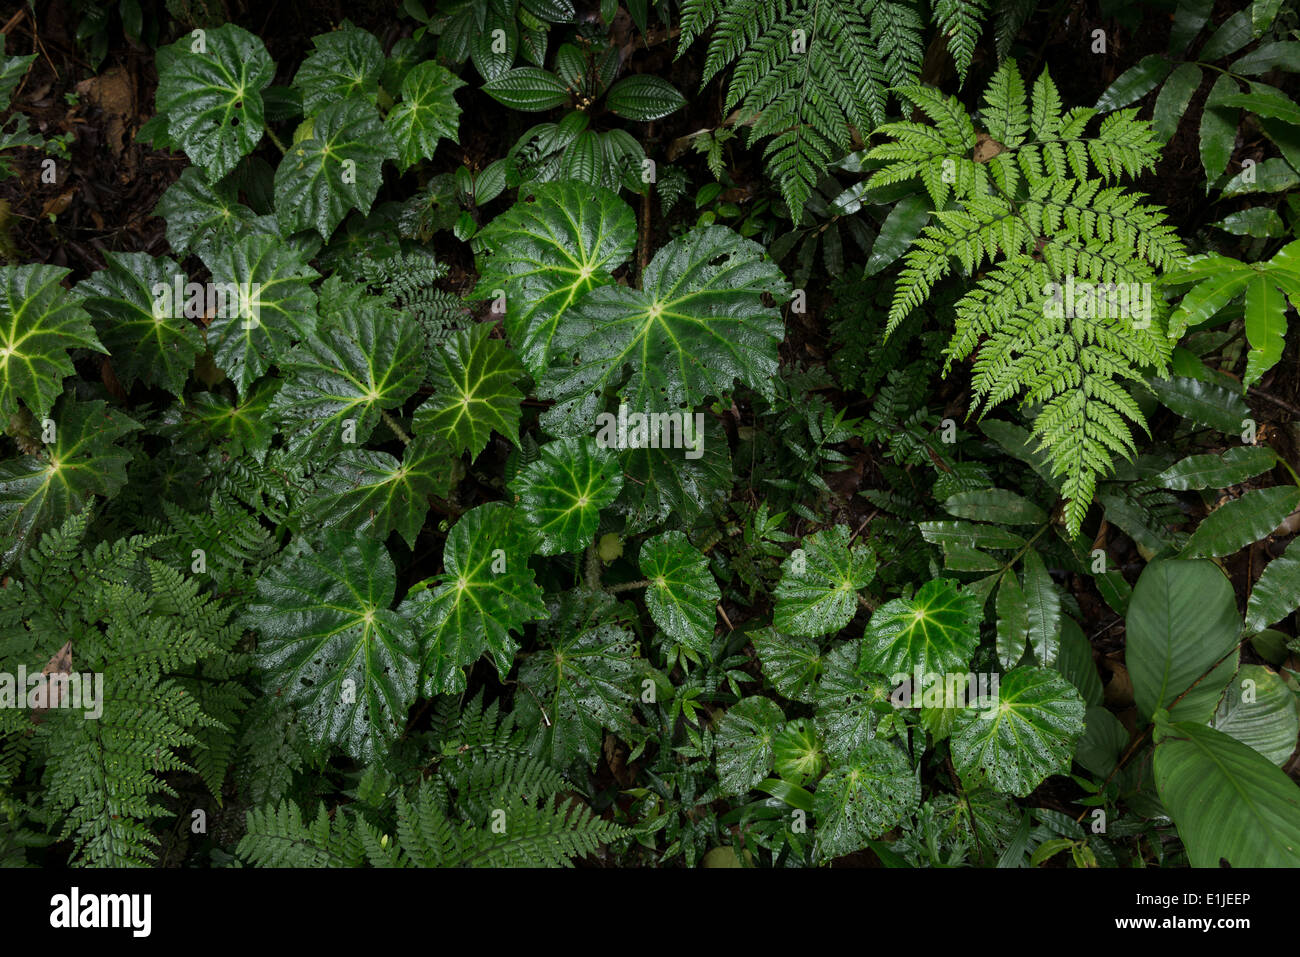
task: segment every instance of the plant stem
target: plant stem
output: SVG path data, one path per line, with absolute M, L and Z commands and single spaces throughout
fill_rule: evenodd
M 395 418 L 386 410 L 381 410 L 381 414 L 385 422 L 398 438 L 402 441 L 404 445 L 409 445 L 413 439 L 408 435 Z

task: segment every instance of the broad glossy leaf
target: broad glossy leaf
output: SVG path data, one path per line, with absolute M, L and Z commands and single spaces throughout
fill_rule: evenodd
M 88 314 L 82 307 L 79 296 L 64 289 L 60 282 L 71 272 L 67 268 L 35 264 L 0 267 L 0 413 L 7 418 L 19 411 L 21 401 L 39 419 L 47 415 L 62 392 L 62 380 L 75 371 L 68 350 L 82 348 L 106 351 L 96 337 Z
M 242 310 L 227 307 L 208 324 L 206 339 L 219 367 L 236 383 L 241 394 L 286 353 L 293 341 L 311 338 L 316 326 L 316 295 L 309 284 L 320 275 L 306 263 L 300 253 L 274 236 L 247 235 L 230 242 L 211 242 L 200 249 L 200 256 L 212 274 L 213 284 L 235 283 L 241 289 L 249 289 L 253 304 L 250 316 L 239 315 Z
M 958 518 L 1003 524 L 1042 524 L 1048 517 L 1041 507 L 1011 491 L 995 488 L 958 492 L 944 500 L 944 509 Z
M 957 717 L 957 728 L 952 737 L 952 755 L 957 770 L 966 786 L 986 784 L 996 790 L 1024 797 L 1050 775 L 1068 773 L 1076 742 L 1084 730 L 1085 705 L 1075 688 L 1060 674 L 1050 669 L 1019 667 L 1001 676 L 996 707 L 988 710 L 963 709 Z
M 69 516 L 85 509 L 94 495 L 109 498 L 126 483 L 126 467 L 133 456 L 114 441 L 141 426 L 102 401 L 80 402 L 68 395 L 62 397 L 52 412 L 53 440 L 37 453 L 0 460 L 0 566 L 7 567 L 31 541 L 34 534 L 63 522 Z
M 872 738 L 841 761 L 834 763 L 828 773 L 817 784 L 814 807 L 817 860 L 827 861 L 861 849 L 895 825 L 920 804 L 921 788 L 904 751 L 892 742 Z
M 1221 569 L 1207 560 L 1161 560 L 1145 566 L 1133 591 L 1126 620 L 1126 662 L 1140 716 L 1152 717 L 1158 709 L 1169 709 L 1173 701 L 1223 656 L 1230 658 L 1206 678 L 1171 711 L 1175 719 L 1207 721 L 1213 713 L 1220 694 L 1235 670 L 1236 656 L 1231 654 L 1240 637 L 1241 627 L 1232 586 Z
M 963 521 L 929 521 L 916 523 L 926 541 L 945 546 L 952 544 L 999 549 L 1018 549 L 1026 544 L 1025 539 L 1019 535 L 994 525 L 981 525 Z
M 772 770 L 774 760 L 773 743 L 786 718 L 779 706 L 770 700 L 762 697 L 748 697 L 737 703 L 727 710 L 719 722 L 715 740 L 719 788 L 724 795 L 742 795 L 748 792 Z
M 226 179 L 215 183 L 207 180 L 198 167 L 186 168 L 160 199 L 153 213 L 166 222 L 168 242 L 177 255 L 184 255 L 210 240 L 230 241 L 247 224 L 255 218 L 253 211 L 239 202 L 236 189 Z
M 919 671 L 928 674 L 943 674 L 966 671 L 979 638 L 978 626 L 981 615 L 975 599 L 956 582 L 944 579 L 935 579 L 925 583 L 912 598 L 895 599 L 881 606 L 873 613 L 864 637 L 863 666 L 873 671 L 889 676 Z
M 811 637 L 839 631 L 851 621 L 858 609 L 858 592 L 874 578 L 876 560 L 874 552 L 862 541 L 850 546 L 850 532 L 846 525 L 837 525 L 810 535 L 782 564 L 782 574 L 775 590 L 775 627 L 785 632 Z
M 1101 112 L 1111 112 L 1130 105 L 1143 97 L 1163 81 L 1173 68 L 1173 63 L 1166 57 L 1156 54 L 1150 54 L 1119 76 L 1102 95 L 1093 108 Z
M 1193 867 L 1220 868 L 1225 860 L 1230 867 L 1300 867 L 1300 788 L 1261 754 L 1223 733 L 1190 721 L 1158 725 L 1153 769 L 1160 800 L 1174 821 Z
M 732 484 L 732 464 L 725 430 L 713 416 L 706 416 L 702 454 L 698 459 L 686 458 L 684 450 L 647 448 L 627 449 L 620 454 L 622 468 L 626 478 L 620 497 L 612 506 L 613 510 L 626 516 L 630 531 L 639 531 L 661 525 L 670 514 L 687 523 L 717 502 L 724 500 Z
M 1300 488 L 1293 486 L 1276 486 L 1271 488 L 1251 490 L 1219 507 L 1204 518 L 1184 547 L 1183 557 L 1218 557 L 1232 554 L 1244 547 L 1264 538 L 1281 524 L 1300 503 Z
M 1153 128 L 1160 142 L 1168 142 L 1175 134 L 1185 114 L 1189 103 L 1202 81 L 1203 73 L 1196 63 L 1183 63 L 1175 68 L 1161 88 L 1153 110 Z
M 1202 111 L 1199 132 L 1199 143 L 1200 155 L 1207 185 L 1216 181 L 1224 172 L 1235 144 L 1235 134 L 1239 119 L 1239 110 L 1226 105 L 1225 100 L 1237 92 L 1237 83 L 1232 77 L 1225 73 L 1219 75 L 1206 100 Z
M 702 653 L 707 653 L 713 636 L 716 622 L 716 606 L 722 595 L 703 554 L 691 544 L 682 531 L 669 531 L 646 541 L 642 546 L 639 558 L 639 568 L 649 582 L 645 594 L 646 604 L 655 623 L 673 640 Z
M 275 173 L 274 190 L 277 217 L 286 234 L 314 227 L 325 241 L 352 208 L 368 214 L 382 181 L 382 167 L 385 160 L 397 158 L 397 148 L 374 107 L 362 99 L 353 98 L 333 103 L 323 108 L 314 119 L 311 137 L 290 146 Z
M 773 741 L 774 767 L 777 775 L 784 781 L 801 786 L 817 778 L 821 773 L 826 763 L 819 737 L 812 722 L 804 718 L 797 718 L 787 723 Z
M 185 36 L 157 53 L 158 82 L 156 104 L 158 113 L 167 117 L 169 135 L 197 165 L 203 167 L 209 179 L 216 181 L 231 171 L 242 157 L 253 151 L 262 138 L 264 125 L 263 91 L 274 77 L 274 64 L 260 39 L 237 25 L 229 24 L 205 31 L 202 39 Z
M 1212 722 L 1213 727 L 1254 749 L 1275 765 L 1283 766 L 1295 751 L 1300 733 L 1300 714 L 1297 710 L 1297 697 L 1278 673 L 1259 665 L 1244 665 L 1228 685 Z
M 999 662 L 1005 670 L 1013 668 L 1022 660 L 1028 642 L 1029 626 L 1029 613 L 1027 601 L 1014 570 L 1009 568 L 1002 576 L 995 604 L 997 617 L 996 630 L 996 649 Z
M 428 61 L 412 68 L 402 80 L 401 99 L 388 113 L 384 123 L 398 148 L 398 167 L 404 172 L 419 161 L 432 158 L 440 139 L 456 140 L 461 109 L 453 94 L 465 85 L 464 81 L 436 62 Z
M 517 67 L 489 80 L 480 88 L 499 102 L 513 110 L 536 112 L 547 110 L 570 102 L 570 91 L 556 75 L 548 71 L 534 67 Z
M 566 769 L 579 761 L 593 770 L 601 757 L 604 730 L 625 735 L 632 727 L 633 704 L 640 692 L 640 676 L 645 668 L 630 621 L 617 613 L 612 595 L 579 589 L 548 603 L 549 620 L 539 626 L 540 648 L 526 658 L 519 671 L 519 684 L 530 691 L 519 696 L 514 707 L 524 722 L 532 721 L 538 739 L 554 764 Z M 539 703 L 545 708 L 546 718 L 536 711 Z
M 551 342 L 564 313 L 589 290 L 612 282 L 609 273 L 628 258 L 636 242 L 636 223 L 631 209 L 611 191 L 569 181 L 533 185 L 522 191 L 520 202 L 490 223 L 478 236 L 488 254 L 481 266 L 477 295 L 496 297 L 500 289 L 506 296 L 505 328 L 526 367 L 537 377 L 547 368 Z
M 432 693 L 458 693 L 466 688 L 464 668 L 488 651 L 502 679 L 510 672 L 518 645 L 510 633 L 520 631 L 525 622 L 547 616 L 542 591 L 535 583 L 527 561 L 533 553 L 532 537 L 520 528 L 516 511 L 501 503 L 489 503 L 464 513 L 450 532 L 444 550 L 444 573 L 414 585 L 399 609 L 412 623 L 422 643 L 424 686 Z
M 1153 379 L 1148 382 L 1161 402 L 1176 413 L 1197 423 L 1208 426 L 1230 435 L 1240 434 L 1243 419 L 1250 417 L 1251 412 L 1239 394 L 1212 383 L 1197 379 L 1182 377 L 1167 379 Z
M 256 383 L 246 396 L 234 402 L 219 393 L 199 392 L 189 396 L 187 401 L 176 406 L 176 421 L 181 435 L 199 448 L 212 444 L 220 446 L 223 453 L 235 458 L 245 452 L 256 453 L 265 452 L 275 431 L 269 405 L 281 383 L 277 380 L 269 378 Z
M 547 555 L 580 551 L 590 545 L 599 524 L 600 511 L 615 499 L 622 485 L 622 474 L 612 451 L 600 448 L 593 437 L 555 440 L 541 447 L 539 458 L 525 467 L 509 486 L 517 497 L 519 510 L 540 539 L 539 554 Z
M 400 321 L 391 311 L 368 304 L 359 308 L 336 313 L 331 321 L 322 319 L 317 334 L 286 353 L 280 363 L 286 380 L 271 406 L 292 448 L 308 457 L 366 442 L 381 417 L 381 410 L 398 407 L 419 388 L 423 372 L 416 325 Z
M 1077 689 L 1088 706 L 1101 706 L 1104 700 L 1104 693 L 1096 665 L 1093 659 L 1092 647 L 1079 625 L 1072 618 L 1066 617 L 1062 619 L 1060 649 L 1055 666 Z
M 781 695 L 791 700 L 810 703 L 814 700 L 817 683 L 825 667 L 825 657 L 817 643 L 811 639 L 784 634 L 770 627 L 753 634 L 752 640 L 762 666 L 763 675 Z
M 430 376 L 436 393 L 415 411 L 413 427 L 417 433 L 429 433 L 439 435 L 457 452 L 468 451 L 473 459 L 483 451 L 493 429 L 517 446 L 522 394 L 515 385 L 525 372 L 504 340 L 489 338 L 493 327 L 488 323 L 480 323 L 467 332 L 462 330 L 436 354 Z
M 1028 615 L 1028 638 L 1037 663 L 1049 668 L 1055 664 L 1059 645 L 1060 621 L 1060 596 L 1037 550 L 1030 548 L 1023 557 L 1024 578 L 1023 583 Z
M 328 104 L 355 96 L 374 104 L 378 96 L 380 75 L 384 66 L 384 55 L 379 41 L 375 36 L 344 21 L 339 29 L 313 37 L 313 50 L 302 63 L 293 81 L 294 88 L 301 91 L 304 115 L 311 116 Z
M 627 119 L 639 121 L 650 121 L 662 118 L 684 107 L 687 101 L 673 85 L 661 77 L 647 74 L 624 76 L 606 92 L 605 106 L 610 112 Z
M 175 395 L 181 394 L 197 355 L 203 351 L 203 340 L 198 326 L 176 308 L 175 283 L 178 276 L 185 284 L 186 278 L 178 265 L 166 257 L 155 258 L 143 253 L 121 253 L 106 252 L 106 267 L 79 285 L 77 291 L 84 295 L 84 306 L 95 321 L 101 341 L 113 357 L 114 372 L 127 388 L 138 381 L 163 388 Z
M 1251 345 L 1243 384 L 1248 387 L 1258 382 L 1264 373 L 1281 359 L 1285 341 L 1287 300 L 1270 275 L 1262 274 L 1253 278 L 1247 287 L 1245 297 L 1245 328 L 1247 337 Z
M 1177 490 L 1223 489 L 1240 483 L 1272 468 L 1277 462 L 1277 454 L 1268 446 L 1238 446 L 1227 449 L 1221 454 L 1200 454 L 1188 456 L 1163 471 L 1153 480 L 1162 487 Z
M 391 608 L 396 588 L 396 571 L 383 543 L 336 531 L 327 533 L 318 547 L 303 546 L 289 553 L 256 581 L 257 595 L 245 611 L 242 623 L 260 633 L 257 653 L 267 692 L 283 697 L 298 710 L 305 735 L 319 747 L 338 746 L 358 760 L 369 761 L 383 754 L 405 725 L 408 710 L 417 695 L 418 658 L 415 637 L 408 622 Z
M 332 459 L 327 467 L 314 475 L 310 497 L 299 504 L 298 515 L 306 521 L 305 527 L 337 527 L 350 532 L 364 532 L 384 541 L 395 530 L 412 549 L 429 508 L 429 496 L 446 497 L 457 465 L 445 445 L 430 437 L 417 437 L 405 448 L 401 462 L 388 453 L 366 449 L 347 449 Z
M 703 227 L 679 237 L 658 252 L 647 267 L 640 291 L 622 286 L 600 286 L 563 314 L 552 344 L 556 358 L 542 380 L 538 395 L 556 400 L 556 405 L 542 414 L 542 424 L 549 430 L 577 434 L 589 431 L 597 413 L 603 409 L 603 392 L 616 389 L 631 410 L 647 412 L 693 408 L 709 397 L 729 393 L 737 379 L 767 396 L 777 369 L 777 347 L 784 334 L 779 310 L 763 304 L 764 294 L 781 303 L 789 297 L 789 286 L 761 247 L 724 227 Z
M 1118 718 L 1104 707 L 1089 705 L 1086 712 L 1086 729 L 1076 744 L 1074 760 L 1093 774 L 1103 779 L 1114 771 L 1123 752 L 1129 743 L 1130 735 Z
M 1247 633 L 1256 633 L 1280 621 L 1300 606 L 1300 539 L 1294 539 L 1287 547 L 1285 552 L 1272 560 L 1266 567 L 1251 591 L 1246 610 L 1245 625 Z

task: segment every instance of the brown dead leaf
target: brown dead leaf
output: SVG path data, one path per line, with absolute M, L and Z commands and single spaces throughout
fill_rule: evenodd
M 1117 710 L 1126 708 L 1134 703 L 1134 695 L 1132 682 L 1125 665 L 1110 655 L 1106 655 L 1101 659 L 1103 665 L 1112 673 L 1112 679 L 1104 686 L 1104 698 L 1106 706 L 1112 710 Z
M 116 157 L 120 157 L 128 145 L 127 124 L 135 115 L 135 98 L 133 85 L 126 71 L 121 68 L 113 68 L 100 75 L 90 77 L 77 84 L 76 90 L 86 102 L 101 110 L 107 116 L 106 135 L 108 145 Z
M 973 155 L 974 161 L 978 163 L 986 163 L 996 156 L 1005 151 L 1006 147 L 986 133 L 980 132 L 977 136 L 977 141 Z
M 53 216 L 57 217 L 66 211 L 71 204 L 78 190 L 75 186 L 46 201 L 42 215 L 46 217 Z
M 31 708 L 33 720 L 40 721 L 37 716 L 52 708 L 58 707 L 62 699 L 62 694 L 66 687 L 66 683 L 51 684 L 48 676 L 54 674 L 71 675 L 72 662 L 71 641 L 69 640 L 49 661 L 43 668 L 41 673 L 43 680 L 35 690 L 37 704 Z

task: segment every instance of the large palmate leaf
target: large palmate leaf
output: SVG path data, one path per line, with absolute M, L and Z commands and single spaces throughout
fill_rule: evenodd
M 216 238 L 224 241 L 233 238 L 243 226 L 255 218 L 253 211 L 239 202 L 236 188 L 227 179 L 215 183 L 208 181 L 197 166 L 184 169 L 179 178 L 165 191 L 153 213 L 166 222 L 168 242 L 176 255 L 183 255 L 199 247 L 203 242 Z
M 542 646 L 521 665 L 518 682 L 531 693 L 518 696 L 515 704 L 516 716 L 536 727 L 536 738 L 557 766 L 566 767 L 580 761 L 593 770 L 600 757 L 604 730 L 625 734 L 632 726 L 632 705 L 640 690 L 638 676 L 644 667 L 628 617 L 619 614 L 612 595 L 579 589 L 548 603 L 549 619 L 538 627 Z M 545 707 L 545 719 L 537 710 Z
M 552 344 L 556 358 L 544 376 L 538 394 L 557 403 L 542 415 L 543 426 L 555 433 L 579 434 L 588 430 L 604 403 L 604 391 L 616 389 L 631 411 L 675 410 L 730 391 L 737 379 L 768 396 L 778 367 L 777 346 L 784 335 L 779 309 L 764 304 L 765 294 L 780 303 L 787 300 L 790 286 L 759 245 L 723 226 L 694 228 L 659 251 L 647 266 L 640 291 L 619 285 L 595 288 L 565 312 Z
M 19 411 L 21 400 L 39 419 L 47 414 L 62 391 L 62 380 L 75 371 L 67 351 L 76 347 L 106 351 L 96 337 L 88 315 L 81 305 L 79 296 L 64 289 L 60 282 L 71 272 L 66 268 L 42 265 L 0 266 L 0 414 L 8 417 Z
M 262 92 L 274 77 L 274 64 L 260 39 L 237 25 L 229 24 L 201 32 L 200 36 L 186 36 L 157 52 L 158 82 L 156 104 L 158 113 L 167 117 L 169 135 L 197 165 L 203 167 L 210 181 L 220 179 L 257 146 L 263 135 L 264 111 Z
M 280 384 L 278 380 L 268 378 L 258 383 L 242 398 L 234 402 L 221 394 L 206 392 L 193 393 L 184 404 L 178 404 L 168 413 L 169 425 L 174 421 L 180 434 L 197 449 L 211 444 L 221 447 L 222 453 L 237 457 L 244 452 L 260 453 L 266 450 L 275 432 L 269 406 Z
M 205 337 L 218 365 L 236 383 L 241 394 L 278 359 L 282 357 L 294 341 L 308 339 L 315 329 L 316 296 L 309 283 L 320 276 L 293 247 L 270 235 L 246 235 L 232 241 L 212 241 L 201 247 L 200 256 L 211 272 L 213 284 L 235 283 L 239 290 L 247 289 L 251 296 L 251 315 L 241 315 L 242 310 L 228 306 L 210 320 Z
M 909 674 L 915 671 L 938 675 L 966 671 L 979 639 L 978 624 L 981 616 L 978 601 L 956 582 L 944 579 L 935 579 L 924 584 L 912 598 L 895 599 L 879 607 L 873 614 L 864 638 L 863 665 L 869 669 L 886 675 Z
M 967 708 L 959 712 L 952 738 L 952 756 L 963 783 L 972 786 L 987 784 L 995 790 L 1025 797 L 1049 775 L 1068 773 L 1076 742 L 1084 730 L 1085 705 L 1075 688 L 1057 671 L 1023 666 L 1001 675 L 996 706 L 987 710 Z
M 1132 681 L 1137 709 L 1145 717 L 1153 717 L 1158 709 L 1168 709 L 1175 720 L 1208 721 L 1214 713 L 1219 697 L 1236 668 L 1235 647 L 1241 635 L 1241 624 L 1231 583 L 1220 568 L 1207 560 L 1161 560 L 1145 566 L 1133 590 L 1127 614 L 1126 665 Z M 1227 660 L 1190 691 L 1189 687 L 1225 655 Z M 1172 702 L 1185 692 L 1189 693 L 1171 709 Z
M 921 789 L 905 752 L 895 744 L 881 739 L 872 739 L 865 742 L 840 762 L 836 762 L 817 786 L 814 803 L 816 826 L 816 857 L 824 862 L 859 850 L 899 822 L 920 804 Z
M 516 511 L 501 503 L 489 503 L 465 513 L 451 530 L 444 549 L 444 573 L 414 585 L 399 610 L 411 620 L 421 640 L 425 686 L 433 693 L 457 693 L 467 686 L 463 667 L 474 662 L 487 650 L 503 679 L 510 672 L 518 645 L 509 632 L 520 630 L 525 622 L 547 616 L 541 589 L 535 584 L 528 560 L 533 551 L 533 537 L 521 529 Z
M 419 387 L 423 372 L 416 324 L 401 321 L 389 310 L 367 303 L 354 309 L 337 311 L 330 320 L 322 319 L 317 334 L 286 353 L 280 365 L 287 379 L 271 405 L 292 448 L 308 456 L 366 441 L 385 410 L 399 406 Z
M 328 104 L 356 96 L 373 104 L 378 99 L 379 77 L 384 65 L 384 55 L 379 40 L 372 34 L 344 21 L 337 30 L 316 36 L 312 40 L 314 48 L 301 65 L 293 81 L 293 87 L 301 91 L 304 115 L 311 116 Z
M 417 695 L 418 660 L 415 638 L 409 622 L 391 608 L 396 588 L 396 568 L 382 543 L 331 530 L 316 549 L 305 545 L 290 553 L 257 580 L 257 594 L 243 615 L 244 626 L 259 631 L 258 656 L 267 692 L 281 696 L 300 712 L 304 734 L 320 747 L 336 745 L 358 760 L 369 761 L 383 754 L 405 724 L 407 711 Z
M 539 458 L 525 467 L 511 484 L 511 489 L 518 498 L 519 511 L 540 538 L 538 553 L 545 555 L 579 551 L 590 545 L 598 525 L 600 510 L 615 499 L 622 485 L 622 474 L 612 451 L 600 448 L 595 439 L 588 437 L 556 440 L 541 447 Z
M 454 92 L 466 83 L 438 63 L 430 61 L 414 66 L 403 78 L 400 93 L 401 99 L 389 112 L 384 123 L 397 146 L 399 168 L 404 172 L 419 161 L 432 157 L 440 138 L 456 139 L 461 108 L 454 98 Z
M 776 605 L 774 615 L 776 629 L 794 634 L 812 637 L 838 631 L 850 622 L 858 608 L 858 591 L 868 585 L 874 576 L 876 561 L 875 554 L 865 543 L 859 542 L 851 546 L 848 526 L 838 525 L 810 535 L 783 563 L 781 578 L 775 590 Z
M 839 758 L 845 758 L 874 736 L 881 720 L 895 709 L 890 697 L 892 689 L 886 677 L 869 671 L 862 664 L 862 640 L 839 644 L 826 655 L 824 669 L 814 694 L 816 727 L 825 740 L 828 753 Z
M 762 697 L 749 697 L 729 708 L 719 723 L 715 740 L 719 787 L 724 795 L 740 795 L 749 791 L 771 771 L 774 759 L 773 743 L 786 718 L 780 707 L 770 700 Z
M 51 441 L 39 452 L 0 461 L 0 566 L 7 567 L 30 542 L 35 533 L 63 522 L 70 515 L 84 510 L 92 495 L 111 497 L 126 483 L 126 466 L 131 460 L 131 453 L 114 444 L 115 440 L 141 426 L 101 401 L 81 402 L 66 394 L 54 408 L 52 418 L 40 427 L 43 434 L 52 425 Z
M 1300 789 L 1285 773 L 1253 749 L 1222 732 L 1191 721 L 1171 723 L 1158 718 L 1153 768 L 1160 801 L 1173 819 L 1193 867 L 1282 867 L 1300 867 Z
M 493 429 L 517 446 L 522 394 L 515 385 L 525 372 L 504 340 L 490 338 L 492 324 L 482 323 L 467 331 L 461 331 L 436 354 L 430 374 L 435 394 L 415 411 L 413 427 L 416 432 L 440 435 L 457 453 L 467 451 L 474 459 L 484 449 Z
M 780 694 L 791 700 L 811 703 L 814 699 L 817 683 L 826 665 L 825 656 L 816 642 L 812 639 L 788 635 L 770 627 L 753 634 L 752 641 L 761 663 L 764 677 L 769 680 Z
M 520 202 L 492 221 L 478 236 L 488 254 L 480 268 L 478 295 L 496 297 L 505 293 L 505 329 L 527 368 L 536 378 L 546 370 L 556 327 L 569 308 L 591 289 L 612 283 L 610 272 L 626 260 L 636 243 L 636 221 L 631 209 L 610 190 L 574 182 L 564 181 L 532 185 L 522 192 Z
M 699 652 L 707 653 L 713 636 L 716 619 L 716 606 L 722 595 L 703 554 L 691 544 L 682 531 L 671 531 L 647 540 L 642 546 L 639 558 L 639 567 L 649 583 L 645 595 L 647 606 L 654 621 L 671 639 Z
M 286 234 L 313 227 L 326 241 L 351 208 L 368 214 L 382 181 L 382 166 L 385 160 L 397 158 L 397 148 L 374 108 L 363 99 L 351 98 L 326 105 L 314 118 L 311 137 L 292 145 L 284 155 L 274 177 L 274 192 L 277 217 Z
M 165 257 L 155 258 L 143 253 L 121 253 L 106 252 L 106 267 L 78 286 L 78 291 L 85 296 L 84 305 L 95 321 L 101 340 L 113 357 L 114 369 L 120 381 L 128 387 L 138 380 L 150 385 L 160 386 L 175 395 L 181 394 L 197 355 L 203 351 L 203 341 L 198 326 L 181 314 L 175 293 L 176 280 L 186 281 L 179 265 Z
M 732 464 L 725 429 L 714 416 L 705 416 L 702 455 L 695 459 L 687 458 L 680 449 L 632 448 L 621 451 L 621 465 L 626 478 L 622 492 L 612 509 L 626 516 L 630 531 L 639 531 L 661 525 L 670 514 L 687 523 L 709 508 L 712 503 L 723 501 L 732 485 Z
M 367 449 L 348 449 L 333 459 L 327 468 L 313 476 L 314 485 L 309 499 L 299 504 L 298 513 L 306 528 L 336 526 L 348 531 L 363 531 L 382 540 L 396 530 L 412 549 L 429 508 L 429 496 L 447 496 L 454 473 L 451 458 L 445 446 L 431 437 L 417 437 L 406 448 L 401 461 L 386 453 Z

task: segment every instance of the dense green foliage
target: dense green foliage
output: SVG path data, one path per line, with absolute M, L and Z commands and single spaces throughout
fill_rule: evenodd
M 726 859 L 747 866 L 818 866 L 852 855 L 891 867 L 1300 865 L 1298 553 L 1297 338 L 1286 331 L 1300 299 L 1300 16 L 1293 4 L 1258 0 L 1217 28 L 1196 0 L 1107 8 L 1087 82 L 1034 49 L 1053 12 L 1034 2 L 607 1 L 582 10 L 566 0 L 407 1 L 387 33 L 342 21 L 294 51 L 182 3 L 144 30 L 136 3 L 85 21 L 89 57 L 114 28 L 154 43 L 156 110 L 137 137 L 181 168 L 156 204 L 169 251 L 109 248 L 90 269 L 5 255 L 0 292 L 0 861 L 7 864 L 340 866 L 693 865 Z M 32 134 L 20 112 L 0 129 L 0 173 L 58 164 L 68 145 Z M 1148 14 L 1167 31 L 1156 54 L 1106 53 L 1106 30 L 1133 34 Z M 0 101 L 7 102 L 38 57 L 0 49 Z M 1192 180 L 1165 187 L 1174 149 L 1194 155 Z M 1191 215 L 1178 189 L 1217 205 L 1213 224 Z

